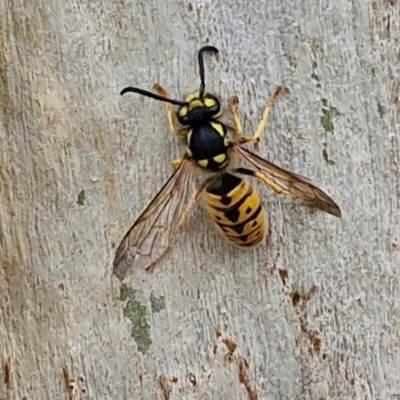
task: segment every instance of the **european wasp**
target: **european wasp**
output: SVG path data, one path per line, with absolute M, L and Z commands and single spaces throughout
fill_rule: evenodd
M 264 110 L 263 117 L 252 136 L 243 136 L 241 122 L 237 114 L 238 99 L 234 96 L 229 103 L 230 125 L 223 121 L 224 113 L 219 100 L 216 96 L 205 92 L 205 84 L 203 55 L 207 52 L 218 54 L 218 48 L 211 46 L 203 46 L 198 53 L 198 61 L 200 80 L 199 90 L 189 94 L 184 101 L 171 99 L 164 88 L 157 83 L 154 87 L 158 94 L 134 87 L 127 87 L 121 91 L 121 95 L 132 92 L 164 102 L 170 129 L 176 135 L 185 139 L 187 148 L 184 157 L 172 161 L 174 172 L 148 206 L 127 232 L 117 250 L 114 262 L 114 271 L 121 279 L 133 268 L 144 268 L 148 271 L 167 250 L 172 240 L 185 225 L 191 210 L 197 199 L 202 196 L 209 215 L 223 235 L 235 245 L 244 248 L 253 248 L 260 245 L 268 235 L 267 212 L 262 203 L 258 193 L 246 177 L 254 177 L 265 183 L 278 194 L 284 194 L 335 216 L 341 217 L 341 211 L 335 202 L 326 194 L 303 177 L 283 169 L 260 157 L 247 149 L 244 145 L 250 142 L 258 142 L 262 132 L 266 128 L 269 112 L 283 88 L 279 86 L 267 102 Z M 208 175 L 196 189 L 190 190 L 190 183 L 196 170 L 208 171 Z M 242 161 L 252 168 L 236 166 L 238 161 Z M 175 113 L 173 105 L 179 107 Z

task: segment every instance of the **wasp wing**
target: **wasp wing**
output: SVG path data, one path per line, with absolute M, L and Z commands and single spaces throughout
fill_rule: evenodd
M 195 191 L 191 190 L 190 184 L 194 169 L 192 164 L 189 160 L 184 159 L 151 202 L 145 210 L 139 217 L 128 231 L 122 240 L 116 252 L 115 258 L 113 263 L 114 267 L 114 273 L 122 280 L 132 267 L 139 268 L 150 269 L 153 265 L 167 250 L 171 241 L 176 234 L 180 227 L 184 225 L 188 213 L 195 200 Z
M 299 200 L 304 203 L 311 206 L 316 207 L 334 216 L 341 217 L 341 211 L 336 203 L 325 193 L 320 189 L 313 185 L 308 179 L 294 173 L 285 170 L 262 158 L 248 150 L 239 144 L 234 144 L 233 147 L 235 154 L 255 167 L 258 171 L 265 179 L 258 177 L 262 180 L 278 193 L 281 193 Z

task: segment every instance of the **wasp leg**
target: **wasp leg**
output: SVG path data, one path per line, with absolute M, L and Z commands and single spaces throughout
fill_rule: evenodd
M 237 111 L 239 100 L 237 96 L 233 96 L 235 97 L 232 97 L 229 104 L 229 108 L 232 115 L 233 125 L 234 123 L 234 129 L 233 131 L 234 135 L 239 136 L 242 134 L 242 125 L 239 117 Z
M 246 136 L 241 138 L 241 143 L 253 142 L 254 141 L 258 142 L 260 138 L 261 134 L 265 129 L 267 125 L 269 113 L 277 99 L 279 95 L 284 89 L 282 86 L 278 86 L 275 91 L 269 99 L 265 107 L 262 120 L 259 123 L 255 132 L 252 136 Z
M 185 209 L 182 214 L 177 227 L 176 231 L 178 231 L 183 227 L 186 225 L 188 217 L 189 216 L 194 205 L 199 196 L 203 191 L 209 182 L 207 181 L 194 191 Z
M 174 112 L 172 105 L 172 104 L 169 103 L 165 103 L 165 107 L 167 115 L 168 123 L 171 131 L 176 135 L 180 135 L 182 134 L 184 130 L 177 127 Z M 162 86 L 157 83 L 153 87 L 160 95 L 168 98 L 169 97 L 167 91 Z
M 172 159 L 171 164 L 174 170 L 176 170 L 181 163 L 182 163 L 183 159 L 184 158 L 178 158 L 173 160 Z
M 285 190 L 281 187 L 275 183 L 264 174 L 260 172 L 245 168 L 236 168 L 235 171 L 236 172 L 240 174 L 251 176 L 255 178 L 260 180 L 266 184 L 273 190 L 278 194 L 283 194 L 290 197 L 294 198 L 295 196 L 290 192 Z

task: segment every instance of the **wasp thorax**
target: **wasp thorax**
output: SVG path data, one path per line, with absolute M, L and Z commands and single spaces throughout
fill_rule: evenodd
M 204 97 L 200 98 L 198 90 L 192 94 L 188 95 L 185 101 L 187 105 L 181 107 L 178 111 L 178 120 L 181 125 L 186 126 L 193 126 L 198 125 L 211 120 L 219 118 L 221 115 L 221 109 L 219 101 L 216 97 L 210 94 L 206 94 Z
M 213 171 L 223 169 L 229 161 L 228 156 L 229 142 L 227 139 L 227 129 L 223 124 L 215 120 L 210 120 L 200 124 L 191 126 L 188 131 L 186 138 L 188 148 L 186 153 L 195 160 L 200 167 Z

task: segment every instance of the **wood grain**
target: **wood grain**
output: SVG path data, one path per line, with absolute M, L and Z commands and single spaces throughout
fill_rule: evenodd
M 221 399 L 395 399 L 400 397 L 399 352 L 400 185 L 399 84 L 400 5 L 398 1 L 314 1 L 190 1 L 51 2 L 14 0 L 0 3 L 0 362 L 0 399 Z M 155 101 L 137 96 L 118 96 L 123 87 L 134 84 L 149 90 L 158 81 L 177 99 L 198 86 L 196 51 L 207 42 L 220 48 L 220 60 L 206 59 L 206 87 L 227 105 L 230 96 L 239 96 L 239 110 L 246 133 L 255 129 L 266 100 L 278 84 L 290 89 L 274 107 L 268 129 L 262 139 L 258 153 L 269 160 L 306 177 L 329 194 L 342 208 L 341 220 L 281 198 L 258 185 L 270 213 L 271 242 L 256 251 L 245 252 L 231 247 L 215 230 L 200 204 L 195 210 L 187 228 L 151 274 L 138 271 L 123 283 L 111 275 L 113 255 L 122 236 L 171 173 L 170 160 L 182 154 L 184 146 L 169 133 L 163 106 Z

